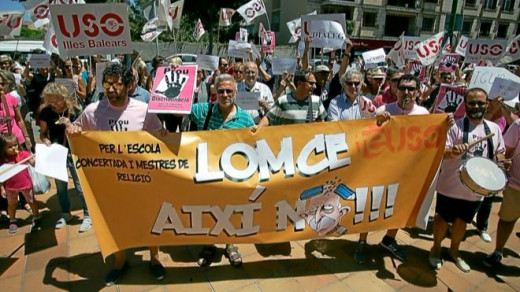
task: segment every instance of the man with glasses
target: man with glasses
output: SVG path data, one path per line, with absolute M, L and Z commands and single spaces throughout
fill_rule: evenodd
M 206 102 L 193 104 L 190 112 L 189 119 L 193 122 L 197 124 L 197 129 L 202 130 L 236 129 L 247 128 L 254 126 L 254 121 L 248 113 L 235 104 L 236 90 L 236 83 L 233 77 L 228 74 L 219 74 L 215 80 L 215 84 L 218 100 L 218 104 L 211 104 Z M 242 264 L 242 258 L 236 246 L 232 244 L 226 244 L 225 250 L 225 254 L 232 266 L 237 267 Z M 197 262 L 198 266 L 208 266 L 212 261 L 216 253 L 216 248 L 213 244 L 204 247 Z
M 373 101 L 374 104 L 377 108 L 385 104 L 396 102 L 398 93 L 397 84 L 401 76 L 405 74 L 403 70 L 395 67 L 390 67 L 387 71 L 387 75 L 390 79 L 390 86 L 386 89 L 382 95 L 378 95 Z
M 257 81 L 258 77 L 258 65 L 254 62 L 249 61 L 244 63 L 244 81 L 237 85 L 238 92 L 258 92 L 260 96 L 259 97 L 259 104 L 260 108 L 257 110 L 249 110 L 247 111 L 251 116 L 257 124 L 267 111 L 269 111 L 274 103 L 274 101 L 272 93 L 268 86 L 261 82 Z
M 218 69 L 220 73 L 220 74 L 224 74 L 228 73 L 229 65 L 228 60 L 225 58 L 221 57 L 219 60 L 219 64 Z
M 380 125 L 384 122 L 390 119 L 391 115 L 416 115 L 429 114 L 428 110 L 415 104 L 415 99 L 419 93 L 420 84 L 418 78 L 415 76 L 410 74 L 402 75 L 397 82 L 397 101 L 392 103 L 386 104 L 377 109 L 376 114 L 377 124 Z M 406 258 L 406 254 L 398 244 L 395 238 L 399 229 L 389 229 L 380 243 L 381 246 L 391 252 L 391 254 L 403 262 Z M 359 239 L 357 246 L 354 253 L 354 259 L 357 263 L 361 264 L 366 261 L 366 254 L 365 250 L 368 233 L 361 233 Z
M 343 92 L 331 101 L 328 110 L 328 120 L 332 121 L 343 120 L 352 120 L 373 117 L 376 110 L 376 108 L 371 100 L 361 95 L 361 90 L 363 75 L 362 73 L 356 70 L 351 70 L 341 77 L 341 83 L 343 86 Z
M 464 237 L 467 225 L 471 223 L 484 197 L 476 194 L 464 185 L 456 174 L 464 163 L 472 157 L 487 157 L 493 160 L 497 159 L 498 163 L 503 163 L 505 159 L 505 143 L 500 129 L 498 125 L 483 118 L 488 107 L 488 95 L 482 88 L 473 88 L 468 90 L 464 98 L 464 103 L 466 110 L 466 117 L 460 119 L 449 129 L 445 147 L 445 151 L 437 186 L 436 213 L 433 224 L 433 244 L 429 258 L 429 262 L 432 268 L 440 269 L 442 265 L 441 256 L 441 244 L 451 223 L 451 244 L 449 250 L 449 257 L 461 271 L 466 273 L 470 272 L 470 267 L 459 255 L 459 246 Z M 490 134 L 495 135 L 470 147 L 469 144 Z
M 68 123 L 66 132 L 70 135 L 80 133 L 83 131 L 143 131 L 157 132 L 162 130 L 162 126 L 160 121 L 156 115 L 147 112 L 148 104 L 129 97 L 128 92 L 131 83 L 134 77 L 130 68 L 124 68 L 121 64 L 113 63 L 106 68 L 103 73 L 103 85 L 106 97 L 100 101 L 88 105 L 83 112 L 73 124 Z M 113 268 L 105 277 L 106 285 L 109 286 L 115 284 L 124 272 L 128 264 L 126 260 L 126 252 L 123 250 L 115 253 L 115 259 Z M 162 280 L 165 274 L 165 270 L 159 260 L 159 247 L 150 247 L 150 270 L 157 280 Z
M 386 76 L 384 72 L 379 68 L 373 68 L 367 70 L 365 74 L 366 76 L 366 82 L 362 88 L 363 94 L 372 101 L 379 95 L 380 95 L 380 91 L 384 83 Z
M 258 126 L 252 128 L 253 132 L 257 130 L 259 127 L 273 125 L 296 124 L 324 121 L 327 116 L 327 113 L 319 96 L 313 95 L 312 92 L 316 84 L 316 79 L 312 72 L 296 71 L 294 77 L 294 83 L 296 86 L 296 91 L 279 97 L 272 108 L 267 113 L 258 124 Z

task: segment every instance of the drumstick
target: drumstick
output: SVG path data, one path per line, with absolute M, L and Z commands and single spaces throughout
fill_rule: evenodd
M 477 144 L 494 136 L 496 134 L 492 133 L 488 135 L 479 139 L 468 144 L 468 146 L 467 150 L 466 150 L 461 153 L 464 153 L 468 151 Z

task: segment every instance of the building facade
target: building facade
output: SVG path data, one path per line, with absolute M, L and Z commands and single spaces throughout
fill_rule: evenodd
M 496 38 L 507 39 L 520 34 L 520 0 L 282 0 L 267 1 L 266 6 L 271 22 L 271 30 L 276 32 L 277 44 L 286 45 L 291 35 L 285 23 L 316 10 L 318 14 L 337 13 L 345 13 L 347 21 L 352 21 L 353 29 L 349 37 L 360 42 L 389 41 L 396 41 L 403 31 L 407 36 L 428 37 L 441 31 L 448 29 L 451 18 L 452 5 L 456 5 L 457 11 L 455 19 L 456 31 L 466 36 L 474 38 Z

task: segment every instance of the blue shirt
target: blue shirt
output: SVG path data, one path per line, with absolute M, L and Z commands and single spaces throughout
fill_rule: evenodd
M 345 93 L 342 93 L 331 101 L 328 110 L 328 120 L 334 121 L 341 120 L 353 120 L 373 117 L 376 109 L 372 102 L 367 98 L 363 96 L 359 96 L 352 102 L 348 99 Z
M 129 98 L 130 97 L 143 102 L 148 103 L 150 99 L 150 93 L 146 90 L 143 88 L 139 86 L 138 85 L 133 94 L 129 94 Z

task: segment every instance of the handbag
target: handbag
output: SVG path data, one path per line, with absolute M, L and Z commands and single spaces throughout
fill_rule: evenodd
M 49 192 L 50 190 L 50 183 L 47 177 L 37 172 L 36 172 L 35 168 L 31 165 L 29 165 L 29 174 L 30 174 L 33 185 L 33 190 L 35 194 L 44 194 Z

